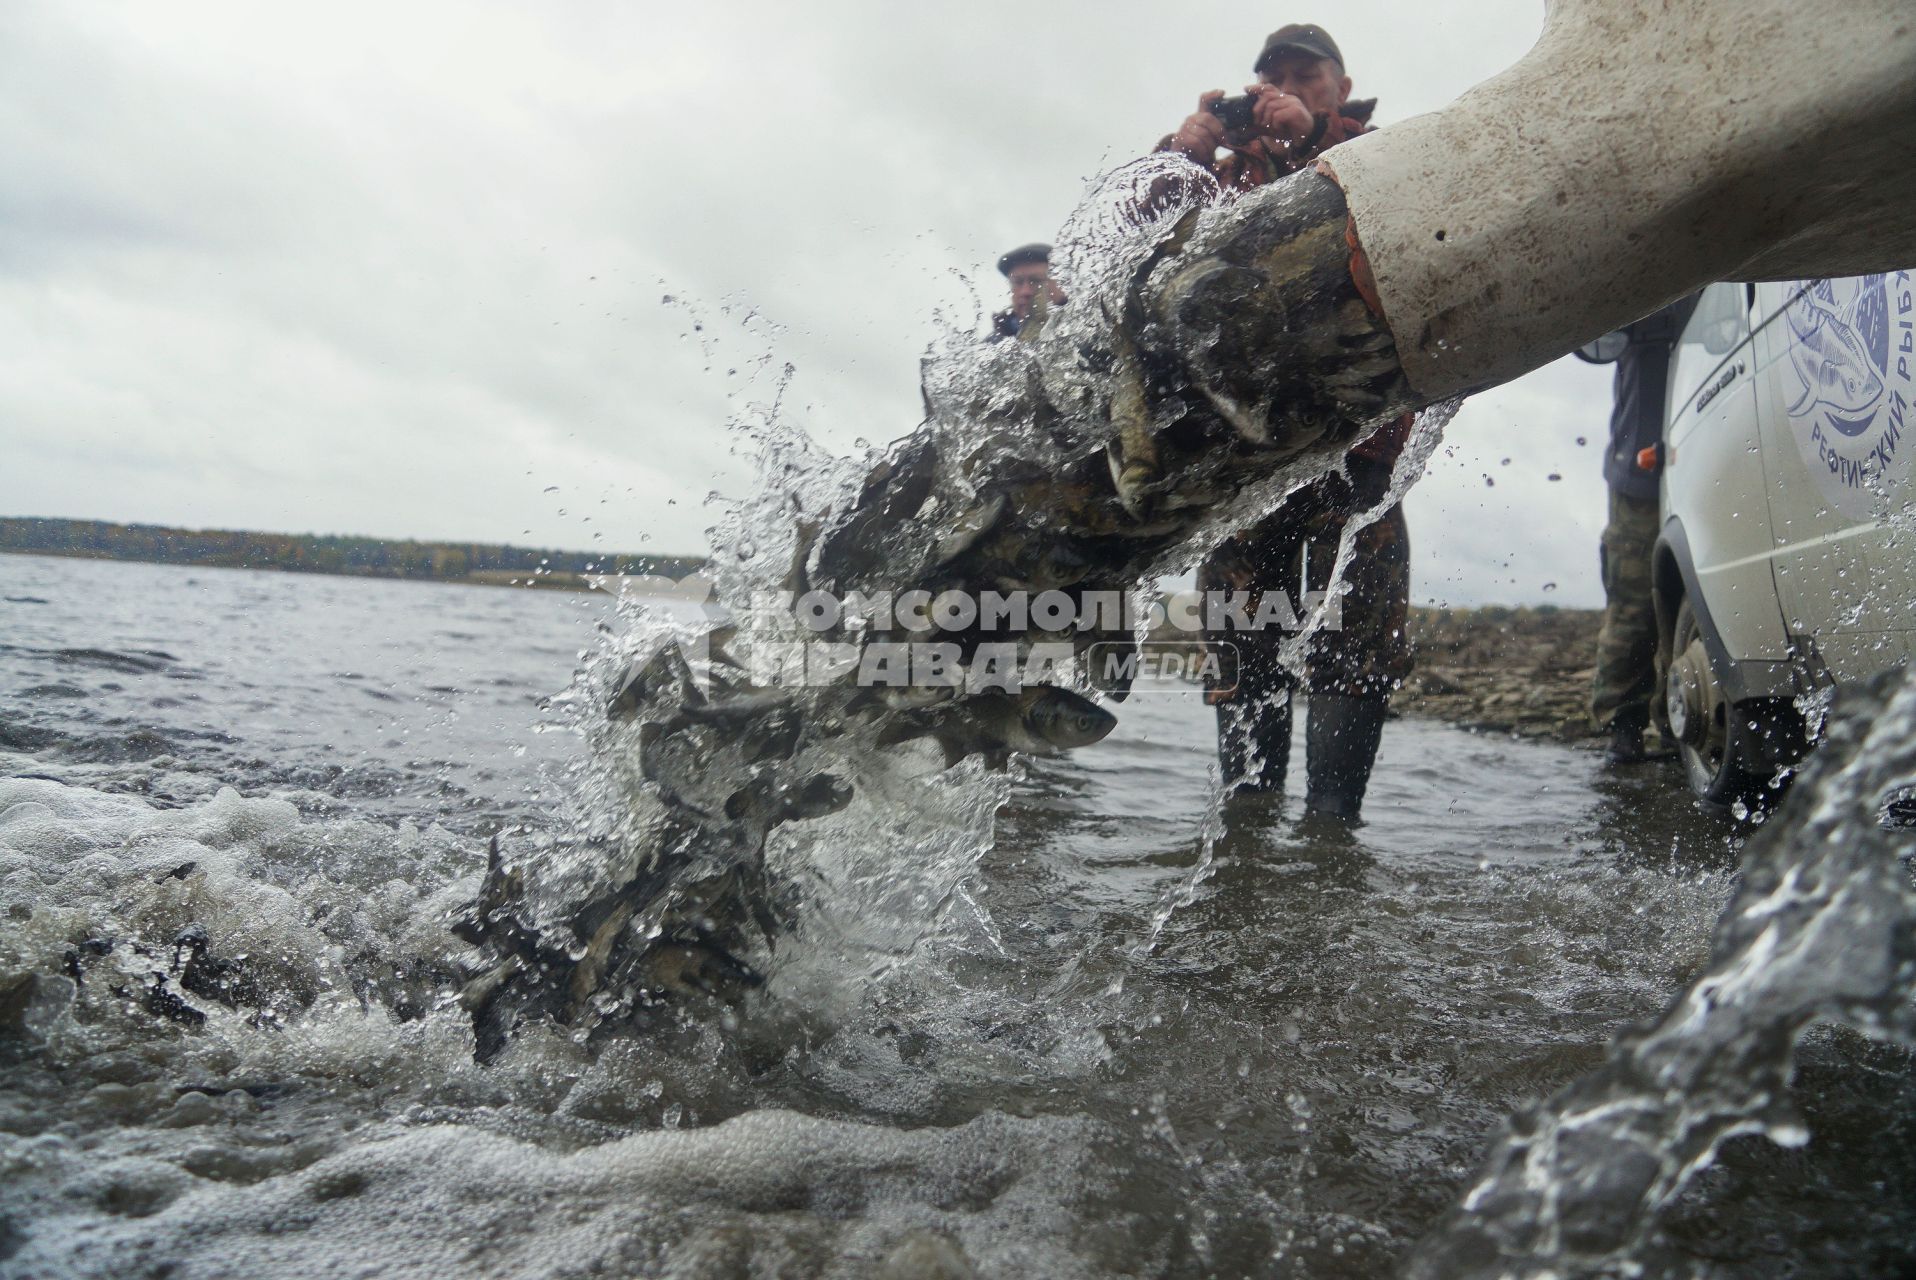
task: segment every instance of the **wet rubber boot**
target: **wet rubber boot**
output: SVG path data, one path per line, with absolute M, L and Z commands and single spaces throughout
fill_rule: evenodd
M 1648 717 L 1646 712 L 1619 711 L 1610 724 L 1610 738 L 1605 754 L 1606 763 L 1613 767 L 1642 763 L 1648 759 L 1644 738 Z
M 1288 696 L 1252 710 L 1240 710 L 1242 703 L 1228 703 L 1217 705 L 1219 759 L 1223 783 L 1243 791 L 1279 791 L 1285 783 L 1292 736 L 1292 698 Z
M 1309 699 L 1307 730 L 1307 812 L 1355 821 L 1359 814 L 1381 739 L 1387 704 L 1383 698 L 1314 694 Z

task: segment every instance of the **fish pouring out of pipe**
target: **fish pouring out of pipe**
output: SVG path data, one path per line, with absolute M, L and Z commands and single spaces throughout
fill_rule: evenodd
M 1830 6 L 1772 0 L 1675 12 L 1602 0 L 1562 0 L 1530 55 L 1445 109 L 1351 140 L 1308 169 L 1224 203 L 1187 172 L 1134 171 L 1121 235 L 1079 264 L 1072 304 L 1034 317 L 1017 338 L 926 369 L 927 422 L 832 494 L 760 494 L 763 540 L 782 548 L 775 574 L 745 541 L 716 547 L 723 605 L 741 614 L 759 590 L 874 596 L 1054 592 L 1079 605 L 1177 570 L 1326 470 L 1383 422 L 1522 373 L 1714 280 L 1805 278 L 1897 269 L 1916 259 L 1916 175 L 1898 150 L 1916 126 L 1916 33 L 1897 4 Z M 1110 728 L 1089 681 L 978 690 L 987 648 L 1130 643 L 1131 634 L 1093 627 L 1056 635 L 1026 621 L 1015 627 L 962 626 L 946 637 L 962 679 L 909 692 L 860 682 L 887 633 L 832 620 L 811 638 L 844 658 L 792 686 L 768 677 L 767 640 L 746 627 L 715 635 L 699 667 L 663 648 L 603 695 L 631 727 L 638 812 L 607 859 L 616 872 L 577 902 L 541 904 L 504 851 L 459 929 L 481 951 L 462 998 L 475 1015 L 481 1057 L 500 1051 L 523 1017 L 545 1017 L 588 1033 L 636 1021 L 672 991 L 735 993 L 750 986 L 789 916 L 793 896 L 765 874 L 767 839 L 854 802 L 846 761 L 932 742 L 944 764 L 1091 742 Z M 1870 398 L 1841 318 L 1816 310 L 1791 317 L 1817 337 L 1805 384 L 1832 404 Z M 1844 66 L 1853 92 L 1836 97 L 1768 74 L 1773 66 L 1819 59 Z M 1693 125 L 1741 111 L 1762 147 L 1738 150 L 1739 131 Z M 1639 112 L 1617 110 L 1618 86 L 1598 66 L 1630 67 Z M 1723 84 L 1761 82 L 1774 93 L 1731 100 Z

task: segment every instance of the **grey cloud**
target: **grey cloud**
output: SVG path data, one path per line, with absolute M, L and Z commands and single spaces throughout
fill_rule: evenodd
M 0 473 L 0 511 L 280 528 L 695 550 L 716 513 L 699 505 L 707 489 L 740 490 L 750 470 L 726 424 L 772 399 L 790 362 L 785 412 L 836 449 L 909 431 L 918 416 L 917 361 L 945 323 L 972 329 L 1003 302 L 994 259 L 1008 245 L 1057 235 L 1090 176 L 1145 152 L 1208 88 L 1241 86 L 1256 43 L 1283 15 L 1249 4 L 1193 13 L 1143 5 L 977 6 L 923 11 L 843 0 L 811 6 L 330 6 L 323 12 L 207 2 L 157 7 L 45 2 L 9 6 L 0 22 L 0 341 L 26 358 L 0 381 L 0 445 L 20 464 Z M 1472 461 L 1442 461 L 1411 502 L 1420 593 L 1530 599 L 1545 580 L 1587 600 L 1601 487 L 1560 441 L 1601 432 L 1601 391 L 1553 373 L 1467 405 L 1450 438 Z M 1381 95 L 1385 120 L 1433 108 L 1523 52 L 1541 21 L 1531 0 L 1475 6 L 1454 16 L 1352 0 L 1333 24 L 1363 93 Z M 1463 476 L 1486 448 L 1514 461 L 1491 492 Z M 1574 485 L 1593 497 L 1567 519 L 1564 494 Z

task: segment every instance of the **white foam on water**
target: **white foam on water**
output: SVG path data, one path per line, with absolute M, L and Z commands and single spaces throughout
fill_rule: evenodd
M 956 1129 L 909 1132 L 763 1110 L 703 1130 L 647 1133 L 568 1154 L 468 1128 L 438 1125 L 371 1136 L 299 1170 L 238 1187 L 199 1180 L 164 1162 L 133 1157 L 102 1161 L 59 1140 L 42 1140 L 9 1159 L 63 1177 L 61 1221 L 40 1224 L 8 1266 L 34 1276 L 488 1276 L 856 1274 L 904 1277 L 1016 1274 L 1064 1277 L 1106 1275 L 1125 1262 L 1122 1228 L 1090 1238 L 1076 1228 L 1099 1192 L 1095 1128 L 1082 1122 L 985 1116 Z
M 1097 1124 L 1076 1118 L 1020 1120 L 986 1112 L 955 1128 L 912 1132 L 762 1110 L 709 1026 L 683 1041 L 618 1041 L 589 1051 L 552 1027 L 532 1028 L 495 1067 L 475 1066 L 467 1018 L 444 994 L 464 949 L 447 931 L 448 914 L 473 893 L 481 851 L 442 831 L 302 819 L 290 803 L 223 790 L 203 803 L 175 810 L 45 779 L 0 780 L 0 992 L 20 996 L 0 1120 L 0 1257 L 9 1273 L 39 1275 L 572 1275 L 608 1271 L 857 1274 L 1105 1274 L 1123 1258 L 1117 1239 L 1080 1239 L 1095 1190 Z M 182 988 L 176 936 L 190 924 L 203 928 L 212 955 L 241 962 L 247 985 L 236 1009 Z M 155 984 L 206 1017 L 188 1026 L 147 1003 Z M 419 1007 L 404 1021 L 393 1010 L 409 997 Z M 733 1118 L 693 1129 L 701 1112 Z M 794 988 L 816 991 L 800 965 Z

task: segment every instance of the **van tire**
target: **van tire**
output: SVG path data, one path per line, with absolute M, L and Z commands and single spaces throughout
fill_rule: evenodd
M 1766 798 L 1765 776 L 1752 772 L 1748 766 L 1761 757 L 1750 751 L 1743 723 L 1746 717 L 1728 700 L 1719 685 L 1688 595 L 1680 601 L 1672 629 L 1669 670 L 1666 678 L 1665 708 L 1690 790 L 1703 805 L 1714 810 L 1730 810 L 1740 801 L 1754 809 Z

